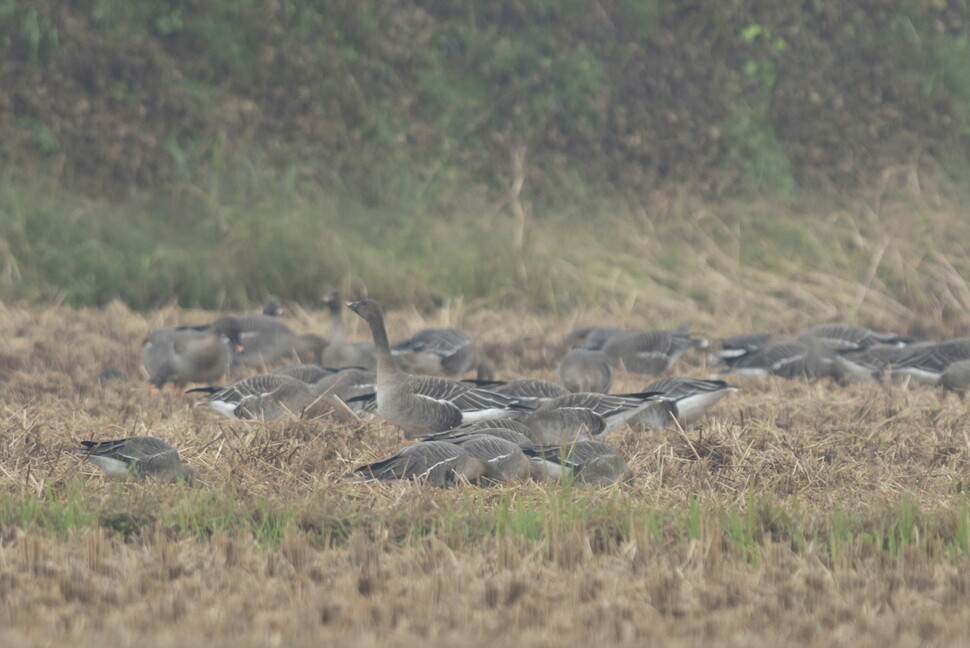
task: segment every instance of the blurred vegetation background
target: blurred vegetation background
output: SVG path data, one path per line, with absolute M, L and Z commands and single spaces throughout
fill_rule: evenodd
M 626 305 L 649 299 L 673 314 L 685 298 L 710 313 L 737 316 L 748 303 L 752 322 L 784 305 L 806 309 L 810 317 L 915 320 L 931 315 L 957 323 L 970 308 L 963 187 L 970 176 L 970 68 L 966 0 L 808 0 L 799 4 L 757 0 L 663 2 L 659 0 L 76 0 L 0 0 L 0 297 L 97 305 L 118 297 L 140 309 L 178 300 L 184 306 L 247 307 L 269 292 L 315 304 L 327 285 L 425 309 L 456 299 L 561 311 L 590 303 Z

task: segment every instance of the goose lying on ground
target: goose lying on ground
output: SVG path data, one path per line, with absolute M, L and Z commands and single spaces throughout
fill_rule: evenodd
M 442 374 L 457 378 L 461 376 L 472 368 L 476 359 L 474 340 L 469 334 L 456 328 L 426 328 L 418 331 L 404 340 L 395 344 L 391 348 L 393 355 L 404 370 L 410 373 L 429 374 Z
M 412 480 L 425 481 L 432 486 L 441 487 L 463 482 L 479 483 L 488 478 L 501 479 L 498 473 L 490 464 L 472 456 L 458 445 L 444 441 L 427 441 L 407 446 L 389 458 L 354 469 L 352 475 L 363 477 L 362 481 L 385 480 Z
M 383 312 L 378 302 L 371 298 L 349 304 L 350 308 L 367 321 L 372 331 L 377 359 L 377 414 L 402 429 L 409 439 L 422 434 L 452 429 L 464 423 L 512 416 L 531 408 L 516 398 L 472 387 L 466 384 L 438 376 L 416 376 L 404 372 L 395 361 L 388 342 Z
M 160 439 L 150 436 L 136 436 L 123 439 L 108 441 L 81 441 L 82 447 L 71 449 L 80 457 L 88 460 L 98 466 L 105 475 L 112 477 L 129 477 L 140 480 L 149 477 L 168 482 L 183 481 L 193 481 L 198 478 L 198 472 L 192 467 L 182 463 L 177 451 L 171 446 Z
M 488 479 L 495 481 L 504 482 L 527 479 L 531 477 L 533 472 L 532 463 L 524 453 L 519 444 L 493 435 L 482 433 L 450 438 L 446 441 L 457 445 L 463 450 L 472 456 L 481 460 L 490 466 L 490 475 Z
M 198 327 L 164 328 L 152 332 L 142 344 L 141 359 L 151 384 L 160 389 L 168 382 L 182 390 L 187 383 L 214 383 L 228 372 L 234 348 L 241 348 L 240 337 L 241 332 L 235 318 L 221 318 L 210 325 Z
M 596 438 L 604 435 L 607 431 L 607 424 L 603 416 L 590 409 L 582 407 L 565 407 L 553 409 L 545 409 L 532 412 L 521 421 L 528 429 L 524 434 L 534 443 L 538 445 L 560 445 L 578 440 Z
M 601 416 L 605 423 L 605 429 L 600 435 L 608 434 L 613 431 L 648 408 L 655 407 L 662 409 L 666 406 L 661 394 L 654 392 L 613 395 L 590 393 L 575 393 L 542 402 L 539 408 L 546 410 L 577 408 L 590 410 Z
M 546 399 L 559 397 L 570 393 L 564 386 L 550 381 L 535 379 L 521 379 L 512 381 L 480 380 L 466 380 L 461 382 L 466 383 L 498 393 L 525 399 Z
M 195 406 L 208 406 L 228 418 L 250 420 L 254 419 L 275 420 L 287 415 L 300 416 L 305 408 L 315 400 L 316 395 L 307 384 L 295 378 L 277 374 L 262 374 L 246 378 L 228 386 L 192 389 L 188 393 L 205 393 L 210 394 L 203 400 L 198 402 Z
M 581 349 L 572 349 L 563 356 L 558 365 L 557 371 L 559 379 L 565 388 L 571 392 L 592 392 L 607 393 L 613 381 L 613 373 L 609 357 L 604 351 Z
M 665 377 L 651 382 L 643 390 L 662 393 L 665 400 L 672 401 L 676 406 L 676 419 L 683 425 L 688 425 L 700 418 L 715 404 L 730 393 L 739 391 L 739 387 L 720 380 L 707 380 L 684 377 Z
M 913 349 L 910 353 L 897 357 L 891 368 L 894 380 L 898 377 L 906 377 L 918 383 L 934 385 L 938 383 L 941 377 L 948 367 L 956 363 L 970 358 L 970 337 L 962 337 L 948 340 L 934 344 Z
M 626 331 L 613 335 L 601 349 L 609 356 L 613 365 L 632 373 L 658 375 L 666 371 L 689 348 L 706 348 L 708 340 L 690 337 L 687 327 L 683 326 L 670 331 Z
M 710 354 L 708 359 L 711 364 L 723 363 L 730 364 L 740 358 L 757 352 L 766 347 L 788 339 L 783 336 L 772 333 L 752 333 L 720 339 L 720 350 Z
M 429 436 L 424 440 L 440 440 L 452 442 L 463 439 L 475 436 L 487 435 L 510 441 L 523 448 L 533 447 L 534 443 L 527 435 L 521 432 L 510 428 L 490 427 L 482 427 L 473 429 L 464 429 L 460 428 L 438 433 Z M 504 420 L 510 421 L 513 419 L 506 419 Z
M 323 350 L 321 364 L 329 368 L 338 369 L 348 367 L 359 367 L 372 371 L 376 370 L 376 361 L 374 344 L 366 341 L 350 341 L 345 338 L 342 311 L 343 304 L 340 300 L 339 293 L 330 289 L 324 298 L 324 304 L 329 308 L 331 319 L 331 338 L 327 347 Z
M 301 364 L 287 365 L 276 369 L 270 373 L 277 375 L 282 375 L 294 378 L 308 384 L 314 384 L 326 377 L 336 373 L 336 371 L 325 368 L 318 364 L 312 363 L 303 363 Z
M 605 486 L 621 482 L 632 482 L 633 476 L 628 464 L 619 451 L 607 444 L 593 440 L 581 440 L 567 445 L 542 447 L 525 453 L 540 467 L 534 473 L 544 474 L 557 479 L 571 474 L 577 483 Z

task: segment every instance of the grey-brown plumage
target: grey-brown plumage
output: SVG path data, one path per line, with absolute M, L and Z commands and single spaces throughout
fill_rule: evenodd
M 686 326 L 669 331 L 627 331 L 613 335 L 602 349 L 610 358 L 614 366 L 623 367 L 627 372 L 651 375 L 658 375 L 666 371 L 689 348 L 706 348 L 708 340 L 690 337 Z
M 160 388 L 171 382 L 181 389 L 189 383 L 214 383 L 229 371 L 234 346 L 240 345 L 240 328 L 235 318 L 221 318 L 210 325 L 195 327 L 167 328 L 159 329 L 151 333 L 142 344 L 141 359 L 150 381 L 155 386 Z
M 443 432 L 437 433 L 428 437 L 427 440 L 441 440 L 454 442 L 457 439 L 463 439 L 475 436 L 484 435 L 497 437 L 516 444 L 523 448 L 530 447 L 535 445 L 531 438 L 522 432 L 513 429 L 500 427 L 484 427 L 484 421 L 482 427 L 478 427 L 474 429 L 466 429 L 460 428 Z M 529 430 L 530 429 L 523 425 L 523 429 Z M 504 419 L 510 421 L 513 419 Z
M 931 345 L 918 348 L 897 358 L 891 369 L 894 379 L 898 376 L 907 376 L 912 380 L 922 383 L 935 385 L 949 366 L 956 363 L 970 358 L 970 337 L 951 339 Z
M 388 342 L 383 313 L 379 303 L 371 298 L 349 304 L 350 308 L 367 321 L 372 331 L 377 357 L 377 414 L 401 428 L 408 438 L 455 428 L 464 423 L 515 415 L 528 407 L 515 398 L 475 388 L 463 383 L 437 376 L 417 376 L 404 372 L 395 361 Z
M 316 396 L 309 386 L 296 378 L 277 374 L 262 374 L 246 378 L 228 386 L 216 388 L 202 388 L 189 391 L 192 393 L 209 393 L 206 399 L 195 404 L 208 406 L 229 418 L 248 420 L 258 419 L 275 420 L 288 415 L 299 416 L 308 405 L 313 402 Z
M 790 340 L 786 340 L 772 344 L 756 351 L 737 358 L 728 365 L 723 373 L 734 373 L 744 376 L 759 376 L 776 375 L 788 378 L 805 377 L 811 373 L 810 348 L 806 343 Z
M 609 357 L 604 351 L 581 349 L 572 349 L 563 356 L 558 365 L 557 372 L 560 381 L 569 392 L 590 392 L 607 393 L 613 381 L 613 373 Z
M 427 441 L 407 446 L 389 458 L 354 469 L 354 474 L 363 477 L 364 481 L 381 480 L 412 480 L 425 481 L 432 486 L 441 487 L 465 481 L 479 483 L 485 479 L 498 476 L 486 462 L 474 457 L 457 445 L 443 441 Z
M 528 479 L 532 473 L 531 463 L 518 443 L 492 435 L 483 433 L 457 437 L 447 440 L 459 446 L 470 455 L 481 460 L 490 466 L 488 479 L 500 482 Z
M 393 355 L 404 370 L 410 373 L 429 374 L 443 374 L 457 379 L 475 367 L 478 362 L 478 356 L 473 338 L 467 333 L 456 328 L 427 328 L 418 331 L 404 340 L 395 344 L 391 348 Z
M 828 347 L 834 351 L 839 352 L 862 349 L 877 345 L 883 345 L 904 346 L 914 341 L 912 338 L 892 333 L 880 333 L 867 328 L 840 323 L 834 323 L 814 326 L 804 330 L 799 334 L 798 339 L 803 341 L 807 338 L 826 341 Z
M 367 341 L 350 341 L 345 338 L 342 314 L 343 304 L 340 300 L 339 293 L 331 289 L 324 298 L 324 303 L 330 311 L 331 319 L 331 339 L 322 354 L 321 364 L 326 367 L 336 369 L 348 367 L 357 367 L 375 371 L 377 365 L 374 344 Z
M 276 369 L 271 373 L 278 375 L 285 375 L 296 379 L 308 384 L 314 384 L 326 377 L 334 374 L 335 372 L 325 368 L 318 364 L 312 363 L 302 363 L 300 364 L 287 365 Z
M 559 446 L 549 446 L 526 452 L 540 468 L 536 473 L 545 473 L 550 477 L 557 478 L 567 475 L 572 475 L 577 483 L 604 486 L 622 482 L 631 482 L 633 478 L 632 472 L 622 454 L 610 445 L 594 440 L 581 440 L 570 444 Z
M 751 333 L 720 339 L 720 349 L 709 356 L 710 364 L 722 363 L 730 365 L 742 357 L 755 353 L 768 346 L 787 340 L 784 336 L 772 333 Z
M 738 391 L 738 387 L 721 380 L 707 380 L 685 377 L 664 377 L 649 383 L 643 390 L 648 392 L 652 391 L 661 393 L 664 399 L 676 405 L 675 416 L 682 425 L 687 425 L 702 417 L 715 404 L 730 393 Z
M 566 388 L 559 384 L 550 381 L 535 379 L 521 379 L 512 381 L 498 381 L 494 380 L 474 381 L 462 381 L 494 392 L 524 399 L 546 399 L 558 397 L 570 393 Z
M 198 478 L 198 472 L 193 468 L 183 463 L 177 451 L 170 445 L 158 438 L 149 436 L 136 436 L 128 438 L 108 441 L 81 441 L 82 447 L 72 449 L 78 456 L 90 461 L 99 467 L 105 475 L 113 477 L 129 477 L 140 480 L 149 477 L 168 482 L 183 481 L 192 481 Z
M 581 348 L 592 350 L 601 350 L 606 343 L 614 336 L 620 333 L 626 332 L 626 329 L 611 327 L 588 327 L 571 331 L 566 337 L 563 344 L 566 349 Z
M 267 316 L 278 317 L 285 313 L 285 309 L 282 302 L 279 297 L 272 295 L 268 295 L 264 300 L 262 307 L 262 314 Z
M 531 429 L 523 422 L 512 418 L 503 418 L 501 419 L 485 420 L 467 424 L 461 426 L 454 431 L 459 432 L 471 432 L 482 431 L 500 428 L 512 431 L 527 436 L 531 433 Z
M 952 363 L 942 373 L 939 380 L 939 384 L 943 389 L 957 393 L 962 399 L 970 388 L 970 359 Z
M 375 411 L 376 407 L 376 400 L 377 378 L 374 372 L 356 368 L 348 368 L 330 374 L 324 377 L 312 386 L 312 390 L 317 394 L 338 398 L 344 403 L 358 416 Z
M 607 424 L 603 417 L 589 409 L 578 407 L 566 407 L 554 409 L 539 410 L 528 415 L 521 421 L 529 428 L 525 433 L 536 445 L 559 445 L 577 440 L 594 438 L 603 435 L 607 430 Z
M 577 408 L 590 410 L 599 415 L 605 421 L 606 428 L 602 435 L 613 431 L 649 407 L 663 400 L 661 394 L 649 392 L 635 394 L 610 395 L 591 393 L 575 393 L 542 402 L 539 408 L 547 410 Z

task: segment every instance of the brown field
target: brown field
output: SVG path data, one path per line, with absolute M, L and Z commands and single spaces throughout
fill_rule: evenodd
M 352 467 L 395 450 L 403 442 L 395 429 L 371 419 L 350 427 L 323 420 L 251 424 L 228 420 L 176 393 L 150 397 L 138 364 L 138 343 L 158 325 L 205 322 L 212 314 L 168 309 L 140 315 L 115 302 L 102 309 L 71 310 L 59 308 L 0 309 L 0 645 L 151 646 L 218 645 L 628 645 L 964 645 L 970 641 L 970 586 L 965 485 L 970 464 L 970 439 L 964 403 L 936 392 L 773 380 L 746 383 L 693 430 L 621 431 L 609 439 L 628 454 L 636 484 L 597 491 L 530 483 L 486 490 L 472 487 L 437 490 L 411 483 L 353 485 L 343 475 Z M 433 320 L 398 312 L 388 317 L 392 338 L 423 325 L 459 324 L 476 334 L 501 367 L 501 377 L 553 377 L 556 343 L 573 324 L 598 323 L 589 313 L 556 320 L 469 309 L 442 310 Z M 93 467 L 63 451 L 82 439 L 106 439 L 149 433 L 175 444 L 207 483 L 207 487 L 107 482 Z M 324 314 L 297 311 L 294 329 L 327 333 Z M 697 332 L 716 336 L 742 332 L 700 317 Z M 678 373 L 706 376 L 702 357 L 682 360 Z M 625 377 L 613 391 L 637 390 L 646 382 Z M 618 313 L 620 324 L 638 324 L 632 313 Z

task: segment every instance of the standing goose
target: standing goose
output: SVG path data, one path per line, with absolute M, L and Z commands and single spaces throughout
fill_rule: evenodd
M 139 480 L 149 477 L 168 482 L 183 481 L 191 482 L 198 479 L 198 472 L 192 467 L 182 463 L 177 450 L 162 440 L 151 436 L 136 436 L 112 441 L 81 441 L 82 447 L 71 449 L 80 457 L 88 460 L 98 466 L 105 475 L 112 477 L 129 477 Z
M 288 415 L 300 415 L 307 406 L 314 401 L 316 396 L 307 384 L 295 378 L 277 374 L 262 374 L 246 378 L 228 386 L 192 389 L 188 393 L 209 393 L 206 399 L 195 404 L 210 407 L 228 418 L 250 420 L 254 419 L 275 420 Z
M 645 387 L 644 391 L 660 392 L 666 400 L 671 401 L 676 404 L 676 419 L 683 425 L 688 425 L 701 417 L 716 403 L 730 393 L 739 391 L 739 387 L 720 380 L 706 380 L 683 377 L 665 377 L 652 382 Z
M 464 481 L 479 483 L 485 479 L 496 477 L 497 473 L 488 463 L 474 457 L 457 445 L 444 441 L 427 441 L 407 446 L 389 458 L 360 467 L 354 470 L 352 474 L 363 477 L 362 481 L 387 480 L 410 480 L 425 481 L 432 486 L 443 487 Z
M 341 311 L 343 304 L 340 300 L 338 291 L 330 289 L 324 298 L 324 304 L 329 308 L 331 319 L 331 340 L 323 351 L 321 364 L 329 368 L 359 367 L 372 371 L 376 370 L 375 348 L 373 343 L 364 341 L 352 342 L 345 338 Z
M 404 372 L 396 362 L 389 346 L 382 310 L 378 302 L 371 298 L 349 304 L 350 308 L 368 322 L 373 336 L 377 359 L 377 414 L 401 428 L 409 439 L 422 434 L 452 429 L 462 424 L 487 419 L 508 417 L 528 408 L 515 398 L 480 389 L 446 378 L 434 376 L 416 376 Z
M 688 348 L 706 348 L 708 340 L 690 337 L 686 326 L 669 331 L 627 331 L 613 335 L 601 349 L 610 357 L 613 364 L 624 368 L 631 373 L 658 375 L 666 371 Z
M 559 363 L 557 371 L 561 383 L 571 392 L 592 392 L 607 393 L 612 384 L 613 374 L 610 362 L 610 358 L 605 352 L 583 349 L 572 349 L 563 356 Z
M 216 320 L 213 324 L 197 327 L 163 328 L 152 332 L 142 345 L 141 358 L 151 384 L 160 390 L 166 383 L 171 383 L 180 390 L 188 383 L 212 383 L 219 380 L 228 372 L 234 348 L 242 349 L 240 339 L 241 332 L 236 319 L 227 317 Z

